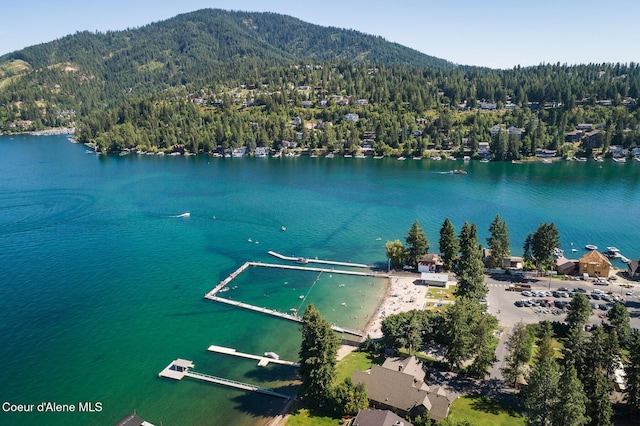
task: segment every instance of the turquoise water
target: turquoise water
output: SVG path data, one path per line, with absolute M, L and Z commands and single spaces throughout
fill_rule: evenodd
M 202 296 L 247 260 L 273 262 L 268 249 L 290 255 L 385 264 L 384 241 L 404 237 L 413 220 L 418 219 L 430 238 L 432 251 L 437 251 L 438 231 L 445 217 L 449 217 L 458 231 L 465 220 L 477 223 L 481 242 L 495 214 L 499 213 L 510 226 L 513 253 L 520 254 L 526 233 L 534 231 L 541 222 L 556 222 L 566 254 L 587 244 L 618 247 L 628 258 L 640 257 L 640 164 L 558 162 L 553 164 L 468 163 L 466 176 L 443 173 L 463 162 L 325 158 L 229 159 L 142 156 L 110 157 L 86 155 L 82 146 L 69 144 L 63 136 L 0 138 L 0 357 L 0 400 L 18 404 L 101 402 L 100 413 L 0 413 L 0 425 L 110 424 L 133 410 L 155 424 L 251 424 L 282 409 L 283 401 L 189 380 L 173 382 L 156 376 L 175 357 L 193 360 L 197 371 L 289 392 L 294 375 L 289 367 L 256 368 L 255 362 L 207 353 L 209 344 L 233 347 L 248 353 L 277 352 L 285 359 L 296 360 L 300 340 L 299 325 L 207 301 Z M 232 284 L 238 287 L 224 296 L 285 312 L 313 302 L 330 321 L 347 327 L 362 327 L 384 293 L 385 281 L 317 273 L 250 268 Z M 189 211 L 189 218 L 170 217 Z

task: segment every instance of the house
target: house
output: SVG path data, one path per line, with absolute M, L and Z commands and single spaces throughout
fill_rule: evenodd
M 345 115 L 345 117 L 346 121 L 353 122 L 358 122 L 359 120 L 359 115 L 354 113 L 349 113 Z
M 608 277 L 611 266 L 610 260 L 596 250 L 591 250 L 578 260 L 579 274 L 587 274 L 594 277 Z
M 551 158 L 556 156 L 557 152 L 556 150 L 550 150 L 537 148 L 536 151 L 535 155 L 536 157 L 545 158 Z
M 602 141 L 603 137 L 602 136 L 604 132 L 598 129 L 594 130 L 588 132 L 583 135 L 582 140 L 582 144 L 583 148 L 588 149 L 598 148 L 602 145 Z
M 353 426 L 413 426 L 413 424 L 395 414 L 388 410 L 369 409 L 359 410 L 357 415 L 351 424 Z
M 555 270 L 560 274 L 568 275 L 574 272 L 576 268 L 576 260 L 570 260 L 562 256 L 561 256 L 556 259 L 556 265 Z
M 363 139 L 361 143 L 361 150 L 366 151 L 371 151 L 373 148 L 374 140 L 372 139 Z
M 479 142 L 478 145 L 478 151 L 477 149 L 478 154 L 482 156 L 486 156 L 490 154 L 490 144 L 487 142 Z
M 420 280 L 421 284 L 431 286 L 435 286 L 445 288 L 447 287 L 448 279 L 449 279 L 448 274 L 444 273 L 421 272 L 421 276 Z
M 610 146 L 609 150 L 613 157 L 624 157 L 628 156 L 629 150 L 619 145 L 613 145 L 611 146 Z
M 524 130 L 519 128 L 517 128 L 514 126 L 510 126 L 507 130 L 509 136 L 513 136 L 517 138 L 517 139 L 521 139 L 522 135 L 524 134 Z
M 478 101 L 478 108 L 482 110 L 496 110 L 497 108 L 497 103 L 491 102 L 480 101 L 479 103 Z
M 508 256 L 502 259 L 502 267 L 505 269 L 523 269 L 523 259 L 522 257 L 514 256 Z
M 423 256 L 423 258 L 418 261 L 418 272 L 435 272 L 443 266 L 443 262 L 441 258 L 438 254 L 432 253 L 428 253 Z
M 428 410 L 431 420 L 439 420 L 447 417 L 451 404 L 456 397 L 438 386 L 428 386 L 425 382 L 425 372 L 422 362 L 413 356 L 408 358 L 389 358 L 381 365 L 373 365 L 371 369 L 365 372 L 354 371 L 352 379 L 355 384 L 364 383 L 366 387 L 368 396 L 372 407 L 391 410 L 403 417 L 409 416 L 414 417 L 422 414 Z
M 359 99 L 355 101 L 355 104 L 361 106 L 365 106 L 369 103 L 367 99 Z
M 628 267 L 627 272 L 630 278 L 635 280 L 640 278 L 640 260 L 633 260 L 628 263 Z
M 497 125 L 497 124 L 493 126 L 490 131 L 492 137 L 494 137 L 498 135 L 502 130 L 500 126 L 501 125 Z
M 575 131 L 566 132 L 565 135 L 565 142 L 569 143 L 573 143 L 578 142 L 580 141 L 583 134 L 584 133 L 580 130 L 573 130 Z
M 582 131 L 589 131 L 593 130 L 594 126 L 592 123 L 580 123 L 576 125 L 576 129 Z
M 267 157 L 267 156 L 269 152 L 269 148 L 267 147 L 256 147 L 254 151 L 254 156 L 257 157 Z

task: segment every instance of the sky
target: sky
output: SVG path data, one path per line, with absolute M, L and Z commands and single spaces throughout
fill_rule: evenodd
M 78 31 L 104 31 L 132 28 L 167 19 L 179 14 L 206 8 L 248 11 L 267 11 L 289 15 L 314 24 L 351 29 L 373 35 L 458 64 L 484 66 L 494 68 L 508 68 L 558 62 L 567 64 L 640 62 L 640 32 L 637 27 L 637 20 L 640 15 L 640 1 L 634 0 L 398 0 L 345 1 L 341 0 L 97 0 L 16 0 L 7 2 L 2 8 L 4 14 L 0 24 L 0 55 L 32 45 L 50 41 Z

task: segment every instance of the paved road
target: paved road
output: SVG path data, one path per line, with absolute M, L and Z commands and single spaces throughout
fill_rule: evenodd
M 503 380 L 502 369 L 505 364 L 505 358 L 508 353 L 506 343 L 511 333 L 512 329 L 511 327 L 505 327 L 501 333 L 499 341 L 497 345 L 495 354 L 496 358 L 496 362 L 490 367 L 489 372 L 488 379 Z

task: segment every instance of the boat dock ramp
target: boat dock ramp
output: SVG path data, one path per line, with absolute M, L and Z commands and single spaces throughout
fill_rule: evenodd
M 207 350 L 211 352 L 235 356 L 249 359 L 258 360 L 258 366 L 265 366 L 271 363 L 279 364 L 284 365 L 288 365 L 294 367 L 299 367 L 299 363 L 283 360 L 271 358 L 264 356 L 255 355 L 236 351 L 236 349 L 229 348 L 213 345 L 211 345 Z
M 291 396 L 276 392 L 270 389 L 261 388 L 250 384 L 235 381 L 206 374 L 189 370 L 195 366 L 190 360 L 178 359 L 173 361 L 159 373 L 159 377 L 169 378 L 178 381 L 185 377 L 189 377 L 195 379 L 247 391 L 251 391 L 271 396 L 287 399 L 291 399 Z

